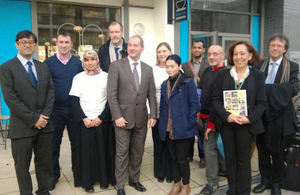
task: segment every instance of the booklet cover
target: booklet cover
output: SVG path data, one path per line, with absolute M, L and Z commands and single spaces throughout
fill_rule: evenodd
M 242 116 L 246 116 L 248 115 L 247 110 L 247 95 L 246 90 L 224 90 L 223 93 L 224 104 L 225 110 L 237 116 L 242 115 Z

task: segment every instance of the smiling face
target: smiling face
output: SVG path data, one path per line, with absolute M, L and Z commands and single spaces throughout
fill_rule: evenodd
M 109 36 L 114 46 L 118 46 L 122 43 L 121 42 L 123 35 L 123 30 L 122 30 L 120 25 L 118 24 L 114 24 L 110 25 L 108 29 L 109 29 Z
M 275 39 L 269 43 L 269 52 L 270 56 L 274 62 L 275 61 L 276 61 L 280 59 L 284 55 L 286 51 L 285 44 L 286 44 L 285 41 L 278 38 L 279 39 Z
M 33 38 L 34 37 L 30 37 L 28 38 L 24 38 L 20 39 L 15 43 L 16 47 L 17 48 L 20 55 L 27 59 L 30 59 L 32 56 L 35 50 L 36 43 L 35 42 Z
M 252 53 L 249 53 L 248 49 L 247 49 L 246 45 L 242 44 L 238 44 L 240 45 L 236 45 L 233 52 L 233 60 L 234 64 L 237 69 L 240 68 L 244 68 L 248 66 L 248 61 L 250 61 L 252 57 Z
M 131 37 L 128 41 L 127 49 L 129 57 L 133 60 L 135 61 L 139 60 L 141 54 L 144 49 L 142 45 L 141 44 L 141 40 L 137 37 Z
M 157 50 L 157 57 L 159 66 L 161 64 L 165 64 L 166 58 L 170 55 L 172 54 L 170 50 L 164 45 L 160 46 Z
M 84 57 L 83 64 L 85 68 L 85 69 L 90 71 L 91 70 L 95 70 L 98 66 L 97 58 L 92 56 L 86 56 L 88 57 Z
M 59 35 L 57 38 L 56 44 L 58 51 L 59 54 L 65 56 L 65 55 L 69 55 L 72 47 L 73 45 L 71 39 L 71 37 L 67 35 L 68 36 Z
M 179 72 L 181 68 L 181 66 L 180 66 L 173 60 L 167 60 L 166 63 L 166 71 L 168 75 L 172 78 L 176 76 Z

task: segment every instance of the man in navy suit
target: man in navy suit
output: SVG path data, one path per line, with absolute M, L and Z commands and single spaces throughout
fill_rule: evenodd
M 20 193 L 22 195 L 32 195 L 32 183 L 29 169 L 33 150 L 34 154 L 34 159 L 36 176 L 38 184 L 38 188 L 35 194 L 42 195 L 49 195 L 53 175 L 52 162 L 52 140 L 53 128 L 52 123 L 49 117 L 51 113 L 54 100 L 54 90 L 50 74 L 47 65 L 38 61 L 33 59 L 32 56 L 35 50 L 37 39 L 36 35 L 30 31 L 21 31 L 16 36 L 16 46 L 18 50 L 17 56 L 1 65 L 0 70 L 0 83 L 5 101 L 10 109 L 11 114 L 9 134 L 11 141 L 12 154 L 15 162 L 15 167 Z

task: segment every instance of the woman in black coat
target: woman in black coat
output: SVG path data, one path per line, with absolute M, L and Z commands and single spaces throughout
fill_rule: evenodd
M 254 140 L 254 135 L 261 133 L 264 131 L 261 117 L 265 109 L 265 105 L 266 101 L 264 83 L 264 76 L 257 70 L 253 68 L 259 61 L 259 57 L 255 49 L 250 43 L 243 41 L 239 41 L 232 44 L 228 51 L 228 63 L 232 68 L 219 72 L 214 88 L 213 97 L 213 105 L 217 115 L 216 124 L 220 126 L 222 139 L 224 144 L 226 168 L 228 179 L 229 190 L 227 194 L 237 195 L 246 194 L 250 194 L 251 186 L 251 170 L 250 153 L 252 144 Z M 243 90 L 246 91 L 245 99 L 235 96 Z M 243 102 L 248 103 L 243 105 Z

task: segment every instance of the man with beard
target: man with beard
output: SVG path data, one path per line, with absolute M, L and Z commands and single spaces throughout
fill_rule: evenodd
M 207 61 L 204 57 L 203 55 L 205 51 L 205 45 L 203 41 L 199 40 L 193 40 L 192 45 L 191 52 L 192 50 L 192 60 L 181 65 L 184 72 L 184 74 L 193 78 L 197 87 L 198 89 L 199 87 L 202 75 L 204 71 L 209 65 Z M 198 150 L 200 161 L 200 167 L 203 168 L 205 167 L 205 161 L 203 149 L 203 132 L 200 132 L 201 136 L 198 136 Z M 194 144 L 192 144 L 190 149 L 189 156 L 189 160 L 193 160 L 194 148 Z
M 224 161 L 222 161 L 222 157 L 218 157 L 219 153 L 217 147 L 217 142 L 220 130 L 219 127 L 215 127 L 215 124 L 211 122 L 214 114 L 212 107 L 212 101 L 213 85 L 214 85 L 217 73 L 226 68 L 223 62 L 225 55 L 222 47 L 218 45 L 213 45 L 208 48 L 207 56 L 208 62 L 210 66 L 205 69 L 202 76 L 199 87 L 202 91 L 201 96 L 201 104 L 200 117 L 203 122 L 205 131 L 204 136 L 204 140 L 203 144 L 206 164 L 206 176 L 208 184 L 201 190 L 200 194 L 213 194 L 217 190 L 218 186 L 219 177 L 218 176 L 218 171 L 222 169 L 224 170 Z
M 110 39 L 103 45 L 99 48 L 98 54 L 100 63 L 100 66 L 103 71 L 108 72 L 110 64 L 114 61 L 121 59 L 127 56 L 127 44 L 123 38 L 123 27 L 121 23 L 115 21 L 111 23 L 110 23 L 109 27 L 108 27 Z

